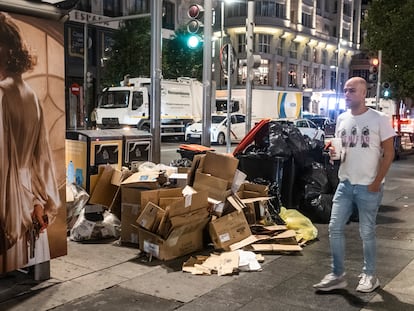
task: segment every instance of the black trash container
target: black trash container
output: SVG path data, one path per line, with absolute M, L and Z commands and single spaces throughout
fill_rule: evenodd
M 184 160 L 184 158 L 188 159 L 192 161 L 195 155 L 200 154 L 204 154 L 208 152 L 206 151 L 215 151 L 215 149 L 201 145 L 195 144 L 181 144 L 176 152 L 180 153 L 181 156 Z

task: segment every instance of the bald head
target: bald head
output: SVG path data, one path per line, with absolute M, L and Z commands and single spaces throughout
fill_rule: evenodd
M 345 84 L 344 89 L 345 100 L 347 105 L 351 110 L 353 114 L 359 114 L 365 112 L 367 108 L 365 106 L 365 99 L 367 92 L 367 84 L 364 78 L 358 77 L 353 77 L 347 80 Z

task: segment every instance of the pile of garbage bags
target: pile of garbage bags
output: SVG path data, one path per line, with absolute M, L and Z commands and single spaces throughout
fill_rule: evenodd
M 256 133 L 253 143 L 240 153 L 235 155 L 239 160 L 239 169 L 247 174 L 247 179 L 256 182 L 259 177 L 271 183 L 276 183 L 280 193 L 281 205 L 285 207 L 299 210 L 316 222 L 327 223 L 330 217 L 333 196 L 338 182 L 338 163 L 330 164 L 328 155 L 325 149 L 324 142 L 302 135 L 298 128 L 291 124 L 285 124 L 269 121 L 267 125 Z

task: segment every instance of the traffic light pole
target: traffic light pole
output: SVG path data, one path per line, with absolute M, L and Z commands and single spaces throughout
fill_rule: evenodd
M 203 102 L 202 131 L 201 144 L 208 147 L 211 145 L 210 126 L 211 128 L 211 114 L 212 76 L 212 8 L 212 0 L 205 0 L 204 3 L 204 29 L 203 52 Z
M 379 50 L 378 53 L 378 76 L 376 88 L 376 110 L 379 110 L 380 91 L 381 83 L 381 76 L 382 58 L 382 50 Z

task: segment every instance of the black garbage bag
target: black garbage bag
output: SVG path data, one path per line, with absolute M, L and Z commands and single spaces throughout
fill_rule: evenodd
M 322 223 L 329 223 L 332 207 L 332 200 L 334 196 L 334 194 L 321 194 L 321 195 L 314 199 L 311 203 L 311 204 L 314 208 L 313 207 L 312 214 L 316 216 L 316 221 L 318 221 Z
M 295 161 L 297 166 L 301 169 L 310 166 L 313 160 L 309 155 L 310 148 L 309 144 L 305 138 L 301 133 L 298 128 L 292 125 L 288 125 L 288 135 L 286 141 L 292 153 L 292 155 Z
M 270 156 L 291 157 L 292 151 L 286 140 L 287 139 L 289 130 L 286 124 L 282 124 L 275 122 L 269 122 L 269 138 L 268 155 Z

